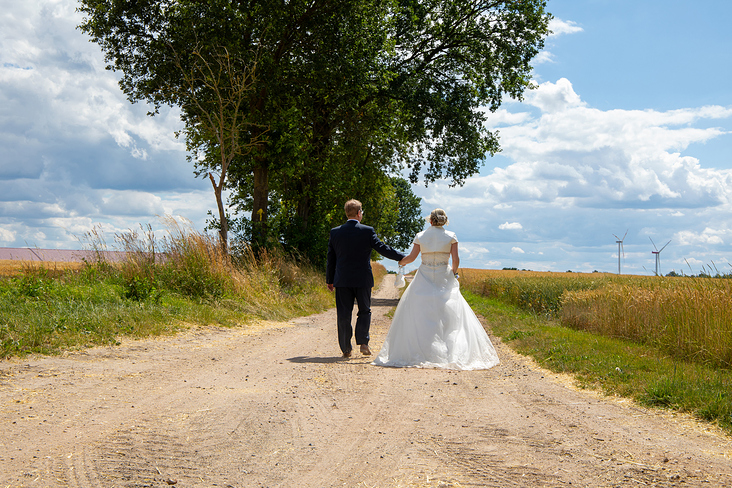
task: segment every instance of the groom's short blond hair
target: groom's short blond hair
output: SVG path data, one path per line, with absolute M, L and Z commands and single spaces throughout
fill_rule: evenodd
M 353 199 L 346 201 L 344 208 L 347 218 L 355 218 L 358 216 L 358 212 L 362 209 L 362 205 L 360 201 Z

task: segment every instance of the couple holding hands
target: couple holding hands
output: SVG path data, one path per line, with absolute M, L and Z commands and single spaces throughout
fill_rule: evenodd
M 355 330 L 355 339 L 362 355 L 370 355 L 369 340 L 371 290 L 374 284 L 370 262 L 372 250 L 403 265 L 411 263 L 421 254 L 421 264 L 414 278 L 401 298 L 394 315 L 385 341 L 373 364 L 382 366 L 436 368 L 463 370 L 488 369 L 500 363 L 497 354 L 486 332 L 460 292 L 457 277 L 459 262 L 457 236 L 443 227 L 449 222 L 443 209 L 435 209 L 429 217 L 430 227 L 416 235 L 411 253 L 406 256 L 381 242 L 372 227 L 361 224 L 363 210 L 360 201 L 350 199 L 345 205 L 346 223 L 331 230 L 327 258 L 326 283 L 331 291 L 335 290 L 339 344 L 344 358 L 352 355 L 351 339 L 354 334 L 351 321 L 355 301 L 358 309 Z

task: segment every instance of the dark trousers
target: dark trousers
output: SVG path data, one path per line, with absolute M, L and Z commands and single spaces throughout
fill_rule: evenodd
M 336 287 L 335 291 L 339 345 L 343 353 L 351 351 L 351 339 L 353 335 L 353 330 L 351 324 L 352 314 L 354 306 L 354 299 L 357 304 L 358 308 L 355 330 L 356 345 L 369 344 L 369 333 L 371 317 L 370 303 L 371 301 L 371 287 Z

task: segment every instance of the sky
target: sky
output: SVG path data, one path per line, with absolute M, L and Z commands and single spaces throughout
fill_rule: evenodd
M 499 131 L 502 152 L 486 159 L 480 173 L 456 189 L 443 182 L 414 185 L 425 216 L 434 208 L 444 208 L 460 243 L 461 267 L 491 269 L 514 268 L 539 271 L 612 272 L 653 276 L 656 265 L 654 250 L 660 249 L 660 273 L 732 272 L 732 36 L 726 24 L 732 16 L 732 3 L 727 0 L 549 0 L 547 7 L 554 17 L 544 49 L 533 62 L 535 87 L 521 101 L 506 99 L 496 112 L 487 114 L 487 128 Z M 166 109 L 149 118 L 147 105 L 129 103 L 117 84 L 119 74 L 106 70 L 102 52 L 76 26 L 82 21 L 74 0 L 0 0 L 0 247 L 81 249 L 89 231 L 102 232 L 111 248 L 116 234 L 149 225 L 162 228 L 158 215 L 176 216 L 202 232 L 215 201 L 210 181 L 195 178 L 182 141 L 173 136 L 181 126 L 177 111 Z

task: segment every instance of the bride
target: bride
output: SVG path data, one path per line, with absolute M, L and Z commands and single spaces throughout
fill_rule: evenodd
M 486 332 L 468 304 L 460 293 L 457 272 L 459 265 L 458 242 L 455 234 L 442 228 L 449 222 L 443 209 L 436 209 L 429 215 L 430 227 L 416 236 L 411 254 L 400 261 L 400 265 L 410 264 L 422 252 L 422 264 L 399 302 L 384 344 L 372 364 L 383 366 L 437 368 L 464 370 L 488 369 L 500 363 L 497 354 Z

